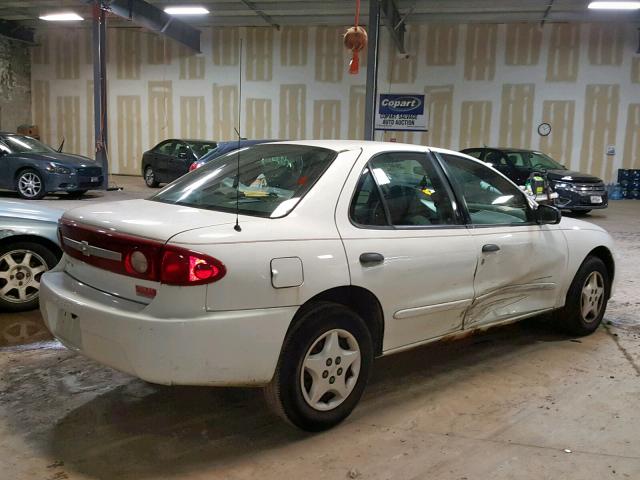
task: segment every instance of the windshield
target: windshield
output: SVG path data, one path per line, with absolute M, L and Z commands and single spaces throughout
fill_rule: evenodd
M 198 159 L 209 152 L 213 150 L 217 147 L 217 142 L 195 142 L 187 141 L 187 143 L 191 149 Z
M 49 153 L 56 152 L 52 148 L 31 137 L 25 136 L 10 135 L 3 137 L 1 137 L 7 146 L 11 151 L 11 153 Z
M 552 170 L 566 170 L 566 168 L 547 155 L 541 152 L 519 151 L 507 151 L 506 154 L 510 161 L 516 166 L 522 166 L 535 169 Z
M 236 197 L 238 196 L 238 213 L 256 216 L 276 218 L 284 216 L 290 212 L 326 170 L 336 156 L 335 152 L 327 149 L 301 145 L 271 144 L 269 145 L 258 145 L 223 155 L 207 163 L 202 167 L 182 177 L 159 192 L 151 200 L 200 208 L 232 212 L 236 212 Z M 238 179 L 238 160 L 239 162 L 239 182 Z

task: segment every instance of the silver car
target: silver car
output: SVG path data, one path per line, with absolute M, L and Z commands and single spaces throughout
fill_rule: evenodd
M 16 201 L 0 200 L 0 311 L 22 311 L 37 308 L 42 274 L 55 266 L 62 257 L 57 238 L 57 222 L 64 211 Z

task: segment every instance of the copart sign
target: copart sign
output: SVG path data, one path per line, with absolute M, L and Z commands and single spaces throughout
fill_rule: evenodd
M 378 100 L 378 106 L 376 114 L 375 128 L 379 130 L 412 131 L 427 131 L 427 118 L 425 112 L 425 94 L 380 94 Z

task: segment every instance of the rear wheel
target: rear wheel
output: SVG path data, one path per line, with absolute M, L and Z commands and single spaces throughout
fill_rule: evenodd
M 604 263 L 599 257 L 589 256 L 585 260 L 578 271 L 568 291 L 565 307 L 556 313 L 556 317 L 566 331 L 573 335 L 582 336 L 590 334 L 597 329 L 602 320 L 610 294 L 611 282 L 608 271 Z
M 25 199 L 40 199 L 44 197 L 46 193 L 44 180 L 41 174 L 37 170 L 31 169 L 25 169 L 19 173 L 16 179 L 16 189 L 21 197 Z
M 153 169 L 149 164 L 145 169 L 144 172 L 144 178 L 146 185 L 150 188 L 156 188 L 159 186 L 159 182 L 157 181 L 155 173 Z
M 371 335 L 363 320 L 353 311 L 341 305 L 328 302 L 320 302 L 308 309 L 287 336 L 273 380 L 265 389 L 265 396 L 271 408 L 279 415 L 297 427 L 310 431 L 320 431 L 330 428 L 344 420 L 353 410 L 361 397 L 369 377 L 373 358 Z
M 57 255 L 46 247 L 37 243 L 27 242 L 16 242 L 0 246 L 0 309 L 12 311 L 21 311 L 35 309 L 38 305 L 40 285 L 40 281 L 42 274 L 54 267 L 58 261 Z

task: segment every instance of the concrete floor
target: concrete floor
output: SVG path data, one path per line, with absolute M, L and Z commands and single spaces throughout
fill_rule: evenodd
M 259 390 L 153 386 L 96 364 L 49 341 L 0 349 L 0 478 L 18 479 L 256 479 L 304 478 L 309 479 L 569 479 L 640 478 L 640 201 L 619 201 L 587 218 L 612 232 L 619 247 L 619 283 L 602 328 L 589 338 L 573 339 L 562 336 L 545 324 L 526 322 L 451 343 L 429 346 L 376 361 L 374 375 L 360 405 L 345 423 L 328 432 L 311 436 L 288 427 L 267 411 Z M 84 201 L 97 201 L 124 195 L 143 195 L 127 189 Z M 38 323 L 37 314 L 25 314 L 22 318 Z

